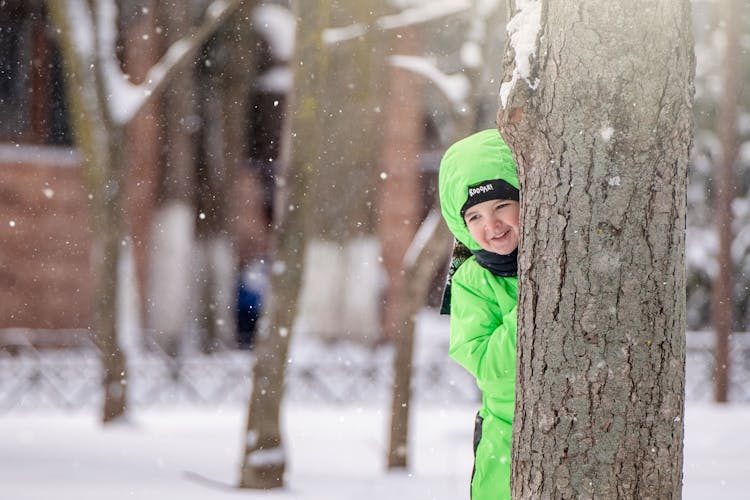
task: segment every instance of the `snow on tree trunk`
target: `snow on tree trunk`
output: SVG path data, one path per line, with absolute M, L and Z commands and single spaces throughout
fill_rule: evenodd
M 195 257 L 194 233 L 195 229 L 195 218 L 193 206 L 181 200 L 170 200 L 155 211 L 153 218 L 153 231 L 151 237 L 151 255 L 149 277 L 149 299 L 147 305 L 147 324 L 158 345 L 171 355 L 177 355 L 181 338 L 194 322 L 195 312 L 191 307 L 195 286 L 193 272 Z
M 199 321 L 200 327 L 200 344 L 202 352 L 209 353 L 220 350 L 221 346 L 232 347 L 236 344 L 235 334 L 236 328 L 234 316 L 236 296 L 236 258 L 229 238 L 224 235 L 210 235 L 209 237 L 199 240 L 197 246 L 196 259 L 200 264 L 195 277 L 197 306 L 196 310 L 200 315 Z
M 499 115 L 500 129 L 517 159 L 522 188 L 517 387 L 512 454 L 512 498 L 681 498 L 682 477 L 685 335 L 684 251 L 686 171 L 692 131 L 693 59 L 690 10 L 687 0 L 666 2 L 610 0 L 587 0 L 576 5 L 555 1 L 517 0 L 515 14 L 508 24 L 510 42 Z
M 343 262 L 345 271 L 344 278 L 341 288 L 343 310 L 341 316 L 344 338 L 359 342 L 366 345 L 375 345 L 380 339 L 380 303 L 384 280 L 380 261 L 380 244 L 375 236 L 367 235 L 354 235 L 347 240 L 343 256 Z
M 342 250 L 340 244 L 336 242 L 311 239 L 306 245 L 303 285 L 299 305 L 299 313 L 294 331 L 303 337 L 318 338 L 326 340 L 333 340 L 340 336 L 340 319 L 342 315 L 341 288 L 344 278 L 344 267 L 342 263 Z
M 134 251 L 132 240 L 128 240 L 121 250 L 118 267 L 116 321 L 120 347 L 126 355 L 128 361 L 136 359 L 141 352 L 142 343 L 140 317 L 141 298 L 139 294 Z
M 379 309 L 382 278 L 382 271 L 379 263 L 380 245 L 373 236 L 354 236 L 343 243 L 314 239 L 307 242 L 305 255 L 304 274 L 298 316 L 294 331 L 301 336 L 320 339 L 328 341 L 347 340 L 366 345 L 374 345 L 380 339 L 379 318 Z

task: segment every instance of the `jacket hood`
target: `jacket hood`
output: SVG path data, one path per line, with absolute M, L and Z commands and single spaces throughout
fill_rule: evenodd
M 469 187 L 490 180 L 501 179 L 516 188 L 520 188 L 515 164 L 510 150 L 496 129 L 489 129 L 474 134 L 455 143 L 446 151 L 441 162 L 439 172 L 439 194 L 442 214 L 450 230 L 457 239 L 471 250 L 480 250 L 481 248 L 472 237 L 461 215 L 461 211 L 468 198 Z

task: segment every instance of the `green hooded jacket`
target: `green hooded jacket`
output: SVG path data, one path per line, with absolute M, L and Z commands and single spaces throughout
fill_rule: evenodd
M 514 406 L 516 359 L 516 329 L 517 277 L 499 277 L 479 265 L 473 255 L 457 269 L 451 281 L 450 336 L 450 356 L 469 371 L 475 378 L 482 393 L 481 422 L 481 435 L 477 435 L 475 466 L 471 486 L 471 500 L 497 500 L 510 498 L 510 452 Z M 468 197 L 468 187 L 487 180 L 502 179 L 519 189 L 515 164 L 510 151 L 496 129 L 476 133 L 452 145 L 445 153 L 439 170 L 439 192 L 442 214 L 455 238 L 473 251 L 481 248 L 471 235 L 461 215 L 461 209 Z

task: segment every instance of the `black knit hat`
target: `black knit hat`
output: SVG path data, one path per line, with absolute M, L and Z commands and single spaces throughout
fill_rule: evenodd
M 519 201 L 519 190 L 504 180 L 502 179 L 494 179 L 485 181 L 468 187 L 467 199 L 461 209 L 461 216 L 463 217 L 466 211 L 471 207 L 480 203 L 491 200 L 510 200 Z

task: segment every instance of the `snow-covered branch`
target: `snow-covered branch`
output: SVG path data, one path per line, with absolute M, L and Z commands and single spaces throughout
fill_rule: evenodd
M 468 79 L 464 74 L 460 73 L 449 75 L 444 73 L 431 61 L 424 57 L 418 56 L 394 55 L 389 57 L 390 64 L 395 67 L 406 69 L 422 76 L 435 85 L 436 88 L 446 97 L 456 111 L 460 112 L 464 107 L 470 91 L 470 83 Z
M 397 14 L 380 17 L 375 23 L 376 28 L 385 31 L 426 23 L 463 12 L 471 8 L 472 4 L 471 0 L 437 0 L 405 9 Z M 322 35 L 324 42 L 329 45 L 335 43 L 355 39 L 365 34 L 371 28 L 361 23 L 357 23 L 343 27 L 325 29 Z
M 415 25 L 422 24 L 463 12 L 472 7 L 472 2 L 469 0 L 437 0 L 431 2 L 405 9 L 398 14 L 381 17 L 377 22 L 377 26 L 381 29 L 386 30 L 397 29 Z
M 323 31 L 322 36 L 323 42 L 328 45 L 333 45 L 333 44 L 358 38 L 366 34 L 368 30 L 368 26 L 360 22 L 343 27 L 337 28 L 330 28 Z
M 105 100 L 109 115 L 114 122 L 121 125 L 127 123 L 135 113 L 129 111 L 140 109 L 140 93 L 137 87 L 129 82 L 122 73 L 116 54 L 117 26 L 117 9 L 114 0 L 97 0 L 94 5 L 94 10 L 99 67 L 105 94 Z
M 293 55 L 296 35 L 296 19 L 290 10 L 280 5 L 268 4 L 262 4 L 253 9 L 252 20 L 257 31 L 261 33 L 265 39 L 269 41 L 269 47 L 277 59 L 281 61 L 290 61 Z
M 91 61 L 94 56 L 95 38 L 94 23 L 85 0 L 71 0 L 64 11 L 67 13 L 68 21 L 68 26 L 70 26 L 70 34 L 73 41 L 73 47 L 82 61 Z
M 170 46 L 162 57 L 148 72 L 142 84 L 136 85 L 130 83 L 120 69 L 115 53 L 116 12 L 113 0 L 98 0 L 98 34 L 100 46 L 99 58 L 101 62 L 109 112 L 115 123 L 122 125 L 127 123 L 168 84 L 170 77 L 191 61 L 191 58 L 226 19 L 237 10 L 243 0 L 214 0 L 206 9 L 202 24 Z
M 425 250 L 435 238 L 441 236 L 437 233 L 440 228 L 440 224 L 443 223 L 441 214 L 439 210 L 431 210 L 420 226 L 412 241 L 404 255 L 403 266 L 406 269 L 412 269 L 416 264 L 419 256 L 423 254 Z

